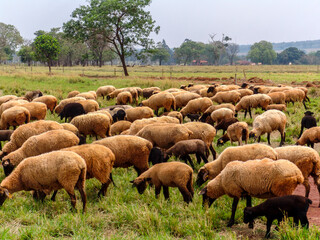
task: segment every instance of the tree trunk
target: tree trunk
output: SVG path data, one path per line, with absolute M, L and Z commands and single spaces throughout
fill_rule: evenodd
M 120 59 L 122 63 L 123 69 L 125 76 L 129 76 L 127 69 L 126 63 L 125 62 L 125 58 L 123 54 L 122 56 L 121 54 Z

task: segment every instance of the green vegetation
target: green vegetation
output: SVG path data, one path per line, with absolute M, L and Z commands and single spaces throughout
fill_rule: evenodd
M 170 189 L 170 200 L 166 201 L 162 194 L 158 200 L 154 196 L 154 189 L 149 186 L 143 195 L 139 195 L 136 189 L 132 188 L 130 183 L 137 175 L 133 169 L 114 169 L 113 177 L 117 187 L 110 185 L 106 197 L 98 200 L 97 195 L 100 184 L 96 179 L 87 180 L 86 189 L 88 198 L 87 213 L 82 215 L 80 196 L 77 191 L 77 202 L 78 212 L 73 214 L 70 210 L 70 200 L 65 191 L 59 191 L 56 202 L 51 202 L 48 197 L 44 202 L 35 202 L 29 192 L 14 193 L 13 199 L 7 199 L 0 209 L 0 239 L 63 239 L 67 238 L 78 239 L 240 239 L 260 239 L 264 236 L 266 219 L 257 219 L 254 231 L 248 228 L 242 221 L 242 211 L 245 206 L 245 201 L 240 201 L 235 220 L 237 224 L 230 229 L 226 228 L 231 212 L 232 198 L 225 196 L 215 202 L 211 208 L 207 210 L 202 208 L 202 200 L 197 194 L 201 188 L 195 187 L 195 194 L 193 202 L 188 205 L 184 204 L 178 189 Z M 52 68 L 52 75 L 47 75 L 45 67 L 33 67 L 31 73 L 31 68 L 21 67 L 0 66 L 0 90 L 4 94 L 15 94 L 21 96 L 27 91 L 39 89 L 46 94 L 51 94 L 61 99 L 66 97 L 68 92 L 72 90 L 86 91 L 95 90 L 101 85 L 111 84 L 117 87 L 134 86 L 146 87 L 151 86 L 158 86 L 164 89 L 175 87 L 191 82 L 208 84 L 209 80 L 198 81 L 187 78 L 205 77 L 210 78 L 217 77 L 221 78 L 234 76 L 236 67 L 168 67 L 138 67 L 130 68 L 130 78 L 121 76 L 121 67 Z M 265 80 L 269 79 L 277 83 L 289 84 L 293 81 L 298 82 L 320 80 L 317 66 L 253 66 L 244 68 L 247 78 L 256 76 Z M 273 231 L 272 236 L 277 239 L 319 239 L 320 231 L 318 227 L 311 227 L 309 231 L 293 227 L 291 222 L 287 221 L 281 228 L 279 232 Z M 294 108 L 290 103 L 287 116 L 289 120 L 286 129 L 286 144 L 295 143 L 300 127 L 300 121 L 304 111 L 302 105 L 296 104 Z M 309 95 L 312 103 L 307 104 L 312 112 L 318 110 L 320 91 L 316 88 L 309 88 Z M 278 133 L 273 133 L 272 146 L 279 146 L 280 137 Z M 99 103 L 101 107 L 114 104 L 114 100 L 110 101 L 99 99 Z M 237 73 L 238 79 L 243 78 L 243 69 L 238 66 Z M 61 121 L 56 115 L 48 114 L 47 119 Z M 216 149 L 220 154 L 230 143 Z M 254 199 L 254 206 L 264 200 Z M 1 167 L 0 172 L 0 179 L 5 178 Z M 244 120 L 243 113 L 239 113 L 240 120 Z M 248 117 L 245 121 L 252 125 L 252 121 Z M 195 173 L 202 165 L 195 164 L 196 168 Z M 215 140 L 221 136 L 223 132 L 219 132 Z M 266 136 L 261 140 L 266 143 Z M 117 70 L 115 77 L 113 68 Z M 185 80 L 178 80 L 184 76 Z M 172 77 L 170 80 L 170 70 Z

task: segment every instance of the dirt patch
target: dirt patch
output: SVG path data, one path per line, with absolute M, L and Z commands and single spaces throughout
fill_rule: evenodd
M 316 186 L 312 177 L 309 177 L 309 182 L 311 186 L 309 197 L 312 201 L 312 205 L 310 205 L 307 215 L 309 222 L 310 225 L 315 225 L 320 226 L 320 210 L 318 206 L 319 206 L 319 194 Z M 305 195 L 305 190 L 304 186 L 300 184 L 296 189 L 294 192 L 294 194 L 295 194 L 303 196 Z

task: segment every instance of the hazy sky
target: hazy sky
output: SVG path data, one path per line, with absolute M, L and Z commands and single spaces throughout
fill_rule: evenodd
M 272 42 L 282 42 L 320 39 L 320 0 L 215 0 L 154 0 L 148 9 L 151 13 L 153 18 L 160 27 L 160 34 L 151 36 L 157 41 L 164 39 L 170 47 L 178 47 L 187 38 L 196 41 L 207 43 L 209 39 L 209 34 L 217 34 L 215 38 L 220 39 L 223 33 L 231 37 L 233 42 L 240 44 L 252 44 L 259 41 L 264 40 Z M 68 21 L 73 10 L 78 7 L 87 3 L 87 0 L 0 0 L 0 22 L 14 25 L 20 32 L 22 36 L 27 39 L 34 39 L 33 33 L 38 30 L 43 30 L 48 31 L 54 27 L 61 27 L 64 22 Z

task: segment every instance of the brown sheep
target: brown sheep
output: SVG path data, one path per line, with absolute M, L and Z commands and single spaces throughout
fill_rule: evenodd
M 307 129 L 301 136 L 298 140 L 297 139 L 296 145 L 303 145 L 307 144 L 307 146 L 312 146 L 310 147 L 314 148 L 314 143 L 316 143 L 320 142 L 320 127 L 314 127 Z
M 245 96 L 239 101 L 235 107 L 235 112 L 236 112 L 235 116 L 237 117 L 237 113 L 242 110 L 245 110 L 245 112 L 244 116 L 245 118 L 248 111 L 251 118 L 252 118 L 251 112 L 251 108 L 256 108 L 260 107 L 264 110 L 266 110 L 266 107 L 270 104 L 272 100 L 271 99 L 268 95 L 264 94 L 255 94 L 253 95 Z
M 41 102 L 45 104 L 46 104 L 48 111 L 49 109 L 52 115 L 55 108 L 57 105 L 57 98 L 54 96 L 50 95 L 46 95 L 44 96 L 43 96 L 33 99 L 32 103 L 33 102 Z
M 231 124 L 227 129 L 227 133 L 217 140 L 217 146 L 222 145 L 229 140 L 231 141 L 231 146 L 234 141 L 238 141 L 238 145 L 240 146 L 242 145 L 242 141 L 246 141 L 245 142 L 246 145 L 249 137 L 249 133 L 248 124 L 245 122 L 238 122 Z
M 109 93 L 113 92 L 116 88 L 114 86 L 110 85 L 105 85 L 107 86 L 102 86 L 97 89 L 96 93 L 97 97 L 101 97 L 102 96 L 104 100 L 104 97 L 108 95 Z
M 191 100 L 190 100 L 186 106 L 182 108 L 180 112 L 183 116 L 184 117 L 189 113 L 193 114 L 196 113 L 204 113 L 209 107 L 213 105 L 212 100 L 211 102 L 210 98 L 204 97 L 206 98 L 199 98 Z
M 228 108 L 221 108 L 219 109 L 218 109 L 212 112 L 210 116 L 213 122 L 213 124 L 214 126 L 214 123 L 218 123 L 222 120 L 224 119 L 233 118 L 234 116 L 234 112 Z
M 186 106 L 189 101 L 195 99 L 202 97 L 199 94 L 190 92 L 181 92 L 181 94 L 175 95 L 176 105 L 176 109 L 181 109 L 185 106 Z
M 238 92 L 234 90 L 235 91 L 230 91 L 220 92 L 216 93 L 213 97 L 209 98 L 214 102 L 217 102 L 218 104 L 225 103 L 231 103 L 236 104 L 241 98 L 241 94 Z
M 67 96 L 67 98 L 72 98 L 79 94 L 80 94 L 80 92 L 76 90 L 69 92 Z
M 138 107 L 127 109 L 125 110 L 126 114 L 126 117 L 127 121 L 134 122 L 136 120 L 144 118 L 152 118 L 154 115 L 153 111 L 150 107 L 146 107 L 146 106 L 144 107 Z
M 158 116 L 158 112 L 159 108 L 163 107 L 164 109 L 164 111 L 170 111 L 171 109 L 176 110 L 176 104 L 174 96 L 170 93 L 166 92 L 163 92 L 156 94 L 147 99 L 142 101 L 140 104 L 142 106 L 147 106 L 154 110 L 156 115 Z
M 30 102 L 25 104 L 19 105 L 23 107 L 24 107 L 29 110 L 30 116 L 30 120 L 41 120 L 45 119 L 47 111 L 47 107 L 46 104 L 39 102 Z
M 10 108 L 15 106 L 19 106 L 23 104 L 29 103 L 28 101 L 24 100 L 10 100 L 10 101 L 3 103 L 0 107 L 0 117 L 4 111 Z
M 43 93 L 39 90 L 33 90 L 35 91 L 30 91 L 26 92 L 25 96 L 23 97 L 25 98 L 30 102 L 34 99 L 38 97 L 44 96 L 43 95 Z
M 117 135 L 122 133 L 124 131 L 130 128 L 130 127 L 132 123 L 128 121 L 123 120 L 112 124 L 110 130 L 111 136 Z
M 276 104 L 285 104 L 286 94 L 283 92 L 274 92 L 266 94 L 271 98 L 271 101 L 272 99 L 271 103 Z
M 14 95 L 3 95 L 5 96 L 1 96 L 0 99 L 0 106 L 4 103 L 9 101 L 12 100 L 19 98 L 18 97 Z
M 284 112 L 288 111 L 287 110 L 286 105 L 284 104 L 271 104 L 269 105 L 268 105 L 266 109 L 269 110 L 273 109 L 278 110 Z
M 1 116 L 0 123 L 0 128 L 1 130 L 5 130 L 9 129 L 10 126 L 13 126 L 14 130 L 17 126 L 23 125 L 22 124 L 30 122 L 30 112 L 25 107 L 19 106 L 14 106 L 4 111 Z
M 117 98 L 117 103 L 115 104 L 120 105 L 125 105 L 129 103 L 132 104 L 132 97 L 131 93 L 127 91 L 124 91 L 118 94 L 116 100 Z
M 305 92 L 303 90 L 299 89 L 291 89 L 289 90 L 284 91 L 286 97 L 285 100 L 286 103 L 292 102 L 294 106 L 295 101 L 296 102 L 302 102 L 306 110 L 307 108 L 305 104 Z

